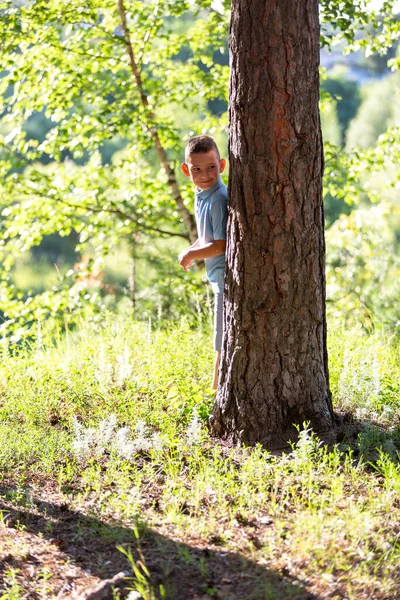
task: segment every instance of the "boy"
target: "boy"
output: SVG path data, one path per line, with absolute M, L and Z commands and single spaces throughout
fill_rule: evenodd
M 183 173 L 196 185 L 195 194 L 195 215 L 199 238 L 195 243 L 181 252 L 178 261 L 186 272 L 195 260 L 205 260 L 207 277 L 215 294 L 214 344 L 216 352 L 212 388 L 217 390 L 222 338 L 223 316 L 222 312 L 223 306 L 227 213 L 227 187 L 223 184 L 220 175 L 224 170 L 226 165 L 226 160 L 221 158 L 216 144 L 212 138 L 204 134 L 190 139 L 185 150 L 185 162 L 181 165 Z

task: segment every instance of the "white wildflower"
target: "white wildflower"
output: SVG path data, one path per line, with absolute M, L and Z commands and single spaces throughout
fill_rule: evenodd
M 113 414 L 109 417 L 102 420 L 97 431 L 97 443 L 99 447 L 105 448 L 110 445 L 117 423 L 116 416 Z
M 125 345 L 123 354 L 116 357 L 117 363 L 117 384 L 120 386 L 131 376 L 133 368 L 132 367 L 130 354 L 129 349 L 127 345 Z
M 112 442 L 112 447 L 113 449 L 119 457 L 130 460 L 136 449 L 135 444 L 131 439 L 130 436 L 130 431 L 129 427 L 124 427 L 119 429 L 116 433 Z
M 299 433 L 297 442 L 293 451 L 291 454 L 291 456 L 297 459 L 308 461 L 312 457 L 314 453 L 323 443 L 318 438 L 313 431 L 312 428 L 306 428 L 309 423 L 305 423 L 303 428 Z
M 356 413 L 356 418 L 360 420 L 363 420 L 368 417 L 368 412 L 366 408 L 362 407 L 357 409 L 355 415 Z
M 381 386 L 379 368 L 379 363 L 376 356 L 355 350 L 351 354 L 346 347 L 344 354 L 343 361 L 343 367 L 339 381 L 339 397 L 344 407 L 349 408 L 357 406 L 356 414 L 358 418 L 376 417 L 374 409 L 377 400 L 381 390 Z
M 96 363 L 95 373 L 95 377 L 99 384 L 100 384 L 100 388 L 103 392 L 106 391 L 112 380 L 112 366 L 106 355 L 106 349 L 104 344 L 101 344 L 100 347 L 99 352 Z
M 148 430 L 146 425 L 144 421 L 139 420 L 136 425 L 135 429 L 136 435 L 134 443 L 137 450 L 141 450 L 146 451 L 151 448 L 151 443 L 148 437 Z
M 378 397 L 381 390 L 381 386 L 379 370 L 379 365 L 375 355 L 372 360 L 371 367 L 371 389 L 372 395 L 376 398 Z
M 157 432 L 155 432 L 152 437 L 151 440 L 151 447 L 157 452 L 161 452 L 165 444 L 165 441 L 161 435 Z
M 135 591 L 131 591 L 127 597 L 127 600 L 142 600 L 142 596 L 139 592 Z
M 74 422 L 75 438 L 72 444 L 72 449 L 79 458 L 86 459 L 92 456 L 99 457 L 103 455 L 107 451 L 114 451 L 117 456 L 127 460 L 131 459 L 134 454 L 140 451 L 148 451 L 152 448 L 157 451 L 161 451 L 165 443 L 162 437 L 156 432 L 150 438 L 147 426 L 144 421 L 138 421 L 135 428 L 135 435 L 132 439 L 130 428 L 126 426 L 117 429 L 117 420 L 115 415 L 112 415 L 102 420 L 97 428 L 84 428 L 74 416 Z
M 72 448 L 76 455 L 80 458 L 87 458 L 90 456 L 95 439 L 95 430 L 92 428 L 83 428 L 78 421 L 76 417 L 74 417 L 75 439 L 72 444 Z
M 187 437 L 187 441 L 189 445 L 193 445 L 199 443 L 201 439 L 201 423 L 198 414 L 197 409 L 195 406 L 193 413 L 192 419 L 188 427 L 186 437 Z

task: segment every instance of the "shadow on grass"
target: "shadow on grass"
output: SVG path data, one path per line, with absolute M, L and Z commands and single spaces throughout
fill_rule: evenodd
M 141 550 L 156 597 L 159 598 L 160 585 L 164 586 L 166 593 L 165 598 L 172 600 L 204 600 L 208 599 L 233 600 L 316 600 L 320 597 L 308 591 L 302 583 L 285 574 L 280 574 L 256 563 L 239 554 L 216 548 L 218 540 L 214 540 L 213 548 L 197 547 L 188 543 L 179 542 L 158 533 L 139 521 L 136 526 L 139 532 Z M 102 579 L 110 578 L 120 571 L 130 571 L 129 563 L 117 546 L 131 548 L 134 559 L 138 560 L 137 540 L 133 529 L 116 523 L 110 523 L 74 510 L 70 510 L 66 504 L 58 504 L 30 497 L 28 488 L 16 495 L 16 488 L 0 486 L 0 508 L 8 532 L 28 534 L 51 542 L 67 560 L 65 562 Z M 23 570 L 24 562 L 34 561 L 34 556 L 29 552 L 16 560 L 9 556 L 2 559 L 0 551 L 0 592 L 4 582 L 4 572 L 11 568 Z M 50 594 L 49 597 L 66 598 L 71 596 Z M 127 595 L 126 587 L 121 593 L 121 598 Z M 27 598 L 42 598 L 28 593 Z M 110 593 L 100 598 L 114 598 Z M 31 572 L 36 567 L 30 565 Z
M 388 454 L 392 459 L 396 460 L 397 451 L 400 451 L 400 419 L 399 415 L 390 425 L 383 425 L 366 418 L 357 418 L 349 413 L 335 413 L 335 423 L 336 427 L 330 432 L 319 434 L 320 439 L 326 443 L 331 449 L 336 443 L 340 446 L 342 450 L 351 449 L 355 458 L 363 457 L 364 462 L 374 463 L 380 458 L 381 452 Z

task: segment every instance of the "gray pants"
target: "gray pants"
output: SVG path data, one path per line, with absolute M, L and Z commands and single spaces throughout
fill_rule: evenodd
M 221 352 L 222 345 L 223 327 L 223 292 L 215 292 L 214 313 L 214 348 L 217 352 Z

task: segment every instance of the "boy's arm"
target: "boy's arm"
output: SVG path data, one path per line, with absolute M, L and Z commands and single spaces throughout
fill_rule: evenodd
M 204 245 L 197 244 L 198 240 L 190 247 L 181 252 L 179 256 L 179 262 L 185 271 L 192 265 L 194 260 L 199 260 L 211 258 L 225 253 L 226 247 L 226 239 L 218 239 L 220 240 L 215 240 Z
M 191 246 L 185 249 L 179 254 L 178 259 L 179 262 L 184 269 L 186 271 L 187 271 L 189 267 L 193 265 L 193 261 L 191 259 L 188 263 L 186 260 L 185 265 L 182 264 L 182 258 L 187 255 L 187 253 L 199 247 L 200 243 L 199 239 L 197 239 Z
M 225 253 L 226 247 L 226 239 L 218 239 L 201 246 L 201 244 L 194 248 L 192 246 L 187 253 L 190 255 L 191 260 L 198 260 L 205 259 L 217 256 Z

